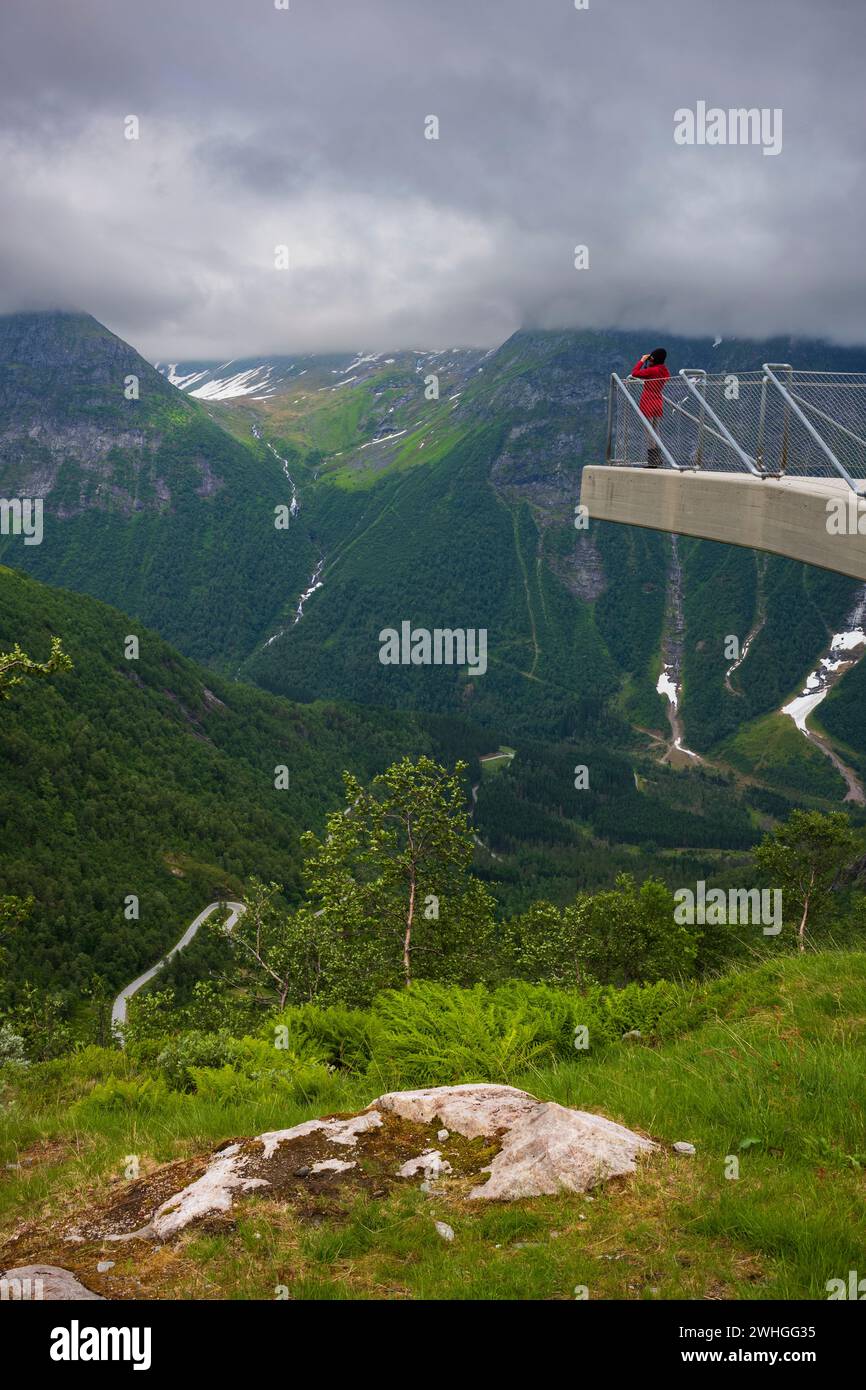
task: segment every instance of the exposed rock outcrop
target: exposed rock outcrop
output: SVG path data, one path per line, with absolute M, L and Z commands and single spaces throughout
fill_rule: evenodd
M 317 1119 L 226 1144 L 209 1157 L 161 1169 L 126 1188 L 103 1213 L 79 1222 L 66 1234 L 66 1241 L 170 1240 L 195 1222 L 226 1220 L 238 1198 L 251 1193 L 291 1201 L 355 1190 L 381 1196 L 401 1182 L 420 1183 L 426 1192 L 453 1183 L 472 1200 L 512 1200 L 562 1192 L 581 1193 L 607 1179 L 634 1173 L 638 1157 L 657 1148 L 653 1142 L 606 1118 L 537 1099 L 527 1092 L 503 1085 L 469 1084 L 383 1094 L 358 1115 Z
M 0 1273 L 0 1285 L 4 1289 L 3 1298 L 9 1301 L 103 1301 L 102 1296 L 88 1289 L 71 1271 L 57 1266 L 37 1264 L 14 1267 Z
M 625 1179 L 660 1146 L 604 1117 L 539 1100 L 527 1092 L 505 1085 L 478 1083 L 385 1093 L 358 1114 L 322 1117 L 253 1137 L 227 1140 L 217 1150 L 161 1165 L 92 1199 L 67 1221 L 27 1222 L 5 1245 L 6 1280 L 31 1278 L 27 1294 L 16 1285 L 3 1297 L 62 1298 L 139 1297 L 150 1259 L 158 1259 L 157 1246 L 193 1230 L 224 1235 L 234 1228 L 240 1206 L 249 1198 L 262 1203 L 259 1215 L 288 1210 L 299 1223 L 340 1222 L 360 1199 L 383 1199 L 407 1186 L 428 1195 L 434 1205 L 429 1215 L 442 1239 L 450 1243 L 455 1229 L 435 1207 L 444 1202 L 511 1201 L 551 1194 L 581 1194 L 611 1178 Z M 122 1263 L 112 1258 L 120 1246 L 125 1251 Z M 92 1276 L 101 1295 L 86 1288 Z
M 510 1200 L 565 1191 L 582 1192 L 608 1178 L 634 1173 L 638 1154 L 655 1149 L 654 1143 L 603 1117 L 539 1101 L 528 1093 L 504 1085 L 468 1085 L 386 1094 L 373 1103 L 378 1110 L 391 1110 L 404 1118 L 429 1123 L 438 1119 L 450 1130 L 471 1138 L 480 1136 L 501 1138 L 501 1149 L 489 1167 L 489 1180 L 470 1191 L 470 1198 Z

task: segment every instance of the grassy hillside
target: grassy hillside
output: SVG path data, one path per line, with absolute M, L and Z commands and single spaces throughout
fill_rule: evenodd
M 261 1042 L 247 1041 L 223 1071 L 201 1070 L 189 1090 L 172 1089 L 160 1063 L 94 1048 L 5 1078 L 7 1105 L 0 1121 L 0 1159 L 13 1165 L 0 1189 L 0 1259 L 17 1264 L 36 1257 L 71 1266 L 92 1287 L 113 1298 L 273 1299 L 282 1284 L 290 1299 L 574 1299 L 576 1286 L 586 1286 L 590 1299 L 825 1299 L 827 1281 L 860 1267 L 866 1132 L 866 1032 L 866 954 L 829 952 L 778 960 L 698 986 L 606 992 L 607 1034 L 578 1056 L 572 1044 L 574 1020 L 587 1014 L 582 997 L 531 987 L 491 994 L 453 991 L 432 1010 L 423 989 L 393 1001 L 384 995 L 370 1015 L 309 1011 L 292 1023 L 296 1047 L 303 1031 L 309 1052 L 305 1063 L 275 1052 L 270 1071 L 261 1072 Z M 634 1175 L 589 1193 L 497 1204 L 466 1200 L 467 1181 L 457 1172 L 428 1195 L 408 1183 L 371 1193 L 349 1182 L 312 1196 L 300 1175 L 278 1197 L 240 1197 L 231 1216 L 156 1247 L 145 1243 L 57 1245 L 57 1224 L 118 1204 L 130 1154 L 136 1155 L 145 1186 L 161 1163 L 187 1160 L 227 1139 L 290 1125 L 312 1116 L 357 1110 L 390 1086 L 477 1080 L 504 1080 L 561 1103 L 604 1114 L 653 1137 L 663 1146 Z M 670 1146 L 683 1139 L 696 1145 L 695 1157 L 679 1157 Z M 445 1243 L 433 1227 L 438 1219 L 454 1228 L 454 1242 Z M 638 1044 L 616 1040 L 630 1026 L 644 1033 Z M 337 1069 L 326 1071 L 311 1060 L 315 1052 Z M 108 1273 L 95 1273 L 102 1258 L 116 1262 Z

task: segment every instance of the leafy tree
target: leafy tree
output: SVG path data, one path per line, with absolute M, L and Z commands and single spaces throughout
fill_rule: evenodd
M 540 901 L 534 903 L 523 913 L 507 922 L 504 931 L 511 967 L 517 975 L 528 980 L 565 984 L 581 983 L 579 966 L 575 954 L 572 925 L 572 918 L 567 923 L 560 909 L 550 902 Z
M 322 993 L 334 993 L 333 987 L 341 973 L 339 963 L 342 941 L 334 935 L 331 922 L 324 914 L 313 914 L 308 908 L 289 913 L 279 905 L 280 884 L 272 883 L 266 885 L 253 877 L 245 896 L 245 908 L 228 940 L 238 974 L 258 991 L 261 1002 L 283 1008 L 288 1003 L 310 1002 Z
M 15 1032 L 8 1023 L 0 1023 L 0 1071 L 4 1066 L 17 1067 L 28 1065 L 23 1038 Z
M 491 943 L 493 903 L 486 889 L 470 873 L 474 845 L 461 780 L 466 765 L 459 761 L 452 772 L 424 755 L 414 762 L 408 756 L 393 764 L 366 789 L 349 773 L 344 774 L 347 807 L 330 814 L 322 840 L 309 833 L 302 840 L 308 856 L 305 867 L 311 897 L 327 929 L 350 948 L 356 970 L 364 967 L 377 987 L 393 986 L 399 979 L 408 988 L 415 975 L 454 981 L 474 979 Z
M 82 990 L 83 995 L 91 1000 L 93 1040 L 96 1045 L 102 1047 L 110 1046 L 111 1040 L 111 1013 L 114 993 L 103 976 L 96 973 Z
M 124 1042 L 128 1049 L 137 1049 L 144 1043 L 163 1037 L 169 1029 L 173 1031 L 180 1026 L 179 1015 L 175 1008 L 175 996 L 173 990 L 144 990 L 135 995 L 129 1002 L 126 1024 L 122 1028 Z
M 22 1038 L 27 1057 L 33 1061 L 42 1061 L 57 1057 L 69 1051 L 72 1043 L 72 1034 L 66 1019 L 66 1010 L 61 996 L 45 992 L 30 984 L 24 984 L 15 1007 L 9 1013 L 7 1020 L 13 1031 Z
M 246 1000 L 226 989 L 226 982 L 218 980 L 200 980 L 195 983 L 188 1001 L 180 1003 L 172 987 L 154 991 L 141 991 L 130 1002 L 127 1021 L 122 1030 L 126 1046 L 132 1054 L 148 1049 L 148 1044 L 167 1035 L 181 1032 L 216 1033 L 228 1030 L 242 1031 L 255 1021 L 255 1012 Z
M 27 920 L 33 907 L 33 898 L 22 899 L 13 895 L 5 895 L 0 898 L 0 946 L 12 939 L 13 933 Z
M 841 871 L 854 859 L 860 847 L 845 813 L 794 810 L 786 822 L 769 833 L 755 851 L 755 862 L 781 890 L 784 914 L 799 917 L 797 935 L 799 952 L 805 950 L 807 925 L 815 925 L 828 910 L 831 893 Z
M 620 874 L 614 889 L 591 896 L 582 895 L 562 914 L 576 960 L 601 982 L 619 985 L 675 978 L 690 973 L 694 965 L 700 933 L 696 928 L 676 923 L 674 898 L 667 886 L 657 879 L 649 878 L 638 888 L 631 874 Z
M 45 662 L 39 662 L 30 658 L 17 643 L 7 652 L 0 652 L 0 700 L 8 699 L 13 688 L 22 683 L 29 677 L 47 677 L 58 672 L 66 672 L 72 670 L 72 662 L 68 655 L 64 652 L 60 638 L 54 636 L 51 640 L 51 651 L 49 659 Z

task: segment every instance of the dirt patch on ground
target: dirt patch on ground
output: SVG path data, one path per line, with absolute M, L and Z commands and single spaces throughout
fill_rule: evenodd
M 64 1231 L 66 1241 L 77 1242 L 100 1239 L 109 1234 L 120 1235 L 129 1234 L 146 1225 L 156 1208 L 175 1193 L 202 1176 L 208 1165 L 211 1155 L 203 1155 L 192 1159 L 176 1161 L 162 1166 L 117 1189 L 101 1207 L 90 1208 L 81 1218 L 73 1221 Z
M 117 1244 L 103 1242 L 109 1217 L 116 1232 L 131 1232 L 145 1224 L 155 1207 L 183 1186 L 201 1176 L 209 1163 L 209 1155 L 204 1155 L 191 1160 L 183 1160 L 160 1166 L 151 1173 L 112 1191 L 110 1196 L 92 1201 L 82 1213 L 70 1219 L 27 1222 L 0 1246 L 0 1269 L 34 1263 L 56 1264 L 80 1274 L 83 1267 L 88 1270 L 88 1286 L 96 1288 L 89 1274 L 93 1259 L 112 1258 L 116 1258 Z M 88 1257 L 82 1265 L 75 1261 L 76 1247 L 86 1248 Z
M 77 1153 L 77 1146 L 68 1140 L 56 1139 L 47 1139 L 37 1141 L 19 1152 L 16 1159 L 6 1163 L 4 1171 L 17 1174 L 22 1170 L 62 1163 Z

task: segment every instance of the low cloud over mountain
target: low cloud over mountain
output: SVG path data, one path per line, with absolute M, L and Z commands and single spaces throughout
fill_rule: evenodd
M 0 54 L 0 109 L 6 209 L 0 222 L 0 308 L 84 307 L 156 358 L 236 356 L 248 353 L 498 342 L 518 326 L 651 325 L 660 332 L 824 335 L 848 342 L 862 335 L 864 304 L 858 229 L 863 217 L 861 56 L 866 12 L 852 3 L 678 0 L 591 2 L 585 11 L 564 0 L 440 0 L 435 6 L 396 0 L 291 0 L 290 10 L 232 0 L 82 0 L 70 7 L 4 0 Z M 708 107 L 781 111 L 781 151 L 768 159 L 759 144 L 677 145 L 675 111 Z M 574 269 L 576 245 L 589 247 L 589 270 Z M 288 246 L 289 269 L 273 266 L 277 245 Z M 139 139 L 125 139 L 125 117 L 139 120 Z M 439 139 L 424 138 L 429 116 L 439 118 Z

